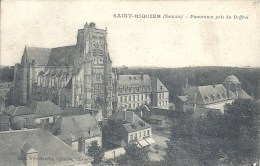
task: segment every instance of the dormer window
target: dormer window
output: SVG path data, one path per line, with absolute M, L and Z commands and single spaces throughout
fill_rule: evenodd
M 205 101 L 207 101 L 208 103 L 209 99 L 208 96 L 206 96 L 204 97 Z

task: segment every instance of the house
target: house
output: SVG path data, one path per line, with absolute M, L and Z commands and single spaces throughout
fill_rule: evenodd
M 151 115 L 149 118 L 149 122 L 154 124 L 161 125 L 162 124 L 164 119 L 165 119 L 165 117 L 160 115 Z
M 58 119 L 54 126 L 58 127 L 56 133 L 54 133 L 59 139 L 63 141 L 77 151 L 84 153 L 87 153 L 87 147 L 89 147 L 90 146 L 92 141 L 97 141 L 98 145 L 102 147 L 102 133 L 101 128 L 95 118 L 93 117 L 89 114 L 84 114 L 86 115 L 67 116 L 63 116 Z
M 10 165 L 11 166 L 55 166 L 59 165 L 66 166 L 75 166 L 79 165 L 84 166 L 90 166 L 92 159 L 88 156 L 82 155 L 73 149 L 48 131 L 40 129 L 28 129 L 30 130 L 8 131 L 4 132 L 0 132 L 0 165 L 6 166 Z
M 10 106 L 9 106 L 3 111 L 5 114 L 9 116 L 10 121 L 10 125 L 12 129 L 14 129 L 29 128 L 33 127 L 35 123 L 34 124 L 35 112 L 28 108 L 29 107 L 23 106 L 18 106 L 16 107 L 12 105 Z
M 62 113 L 63 112 L 61 108 L 56 105 L 52 102 L 48 100 L 46 101 L 35 101 L 30 104 L 29 107 L 34 113 L 35 115 L 35 124 L 51 124 L 55 122 L 55 121 Z
M 107 126 L 104 130 L 104 139 L 107 143 L 111 143 L 120 146 L 127 144 L 136 143 L 140 147 L 148 147 L 155 142 L 152 138 L 152 133 L 151 126 L 136 115 L 134 112 L 130 111 L 126 111 L 122 110 L 115 113 L 108 118 Z
M 144 104 L 149 105 L 156 107 L 167 107 L 169 102 L 169 91 L 162 83 L 157 77 L 150 77 L 149 75 L 143 74 L 142 73 L 138 75 L 120 75 L 117 73 L 115 73 L 115 78 L 117 86 L 116 90 L 118 95 L 118 106 L 122 106 L 127 109 L 135 109 L 139 107 Z

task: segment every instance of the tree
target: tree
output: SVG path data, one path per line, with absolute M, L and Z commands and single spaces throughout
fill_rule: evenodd
M 167 144 L 166 154 L 164 157 L 165 161 L 165 165 L 170 166 L 178 166 L 201 165 L 217 165 L 218 161 L 223 155 L 222 150 L 224 139 L 224 135 L 222 130 L 223 128 L 221 122 L 223 118 L 218 116 L 214 116 L 213 114 L 205 118 L 197 119 L 192 118 L 189 113 L 183 113 L 179 115 L 175 124 L 172 128 L 172 134 L 170 140 Z
M 104 157 L 104 153 L 103 149 L 99 146 L 98 145 L 97 141 L 92 141 L 91 144 L 92 145 L 88 147 L 88 155 L 89 155 L 94 158 L 93 164 L 98 164 L 102 161 Z
M 148 151 L 146 149 L 142 148 L 138 148 L 136 144 L 128 144 L 125 148 L 126 153 L 123 155 L 117 158 L 117 161 L 119 165 L 126 166 L 149 166 L 150 164 L 150 159 L 148 155 Z
M 238 99 L 231 104 L 226 105 L 225 114 L 225 122 L 227 130 L 226 134 L 226 138 L 227 142 L 225 150 L 227 154 L 229 159 L 236 165 L 243 164 L 252 164 L 252 162 L 256 160 L 259 154 L 258 149 L 259 134 L 259 130 L 257 122 L 259 121 L 259 109 L 255 101 L 249 99 L 247 100 Z

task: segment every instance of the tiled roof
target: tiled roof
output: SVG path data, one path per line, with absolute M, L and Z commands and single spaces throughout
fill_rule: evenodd
M 12 105 L 10 106 L 8 106 L 4 111 L 5 113 L 11 116 L 16 116 L 25 115 L 34 114 L 34 111 L 33 111 L 27 107 L 25 106 L 21 106 L 15 107 Z
M 144 76 L 138 75 L 119 75 L 118 84 L 118 86 L 122 86 L 129 85 L 127 86 L 136 85 L 140 86 L 145 85 L 151 85 L 151 80 L 149 75 L 142 75 Z
M 226 96 L 228 96 L 226 88 L 221 84 L 219 84 L 214 86 L 212 85 L 203 86 L 193 87 L 188 87 L 189 90 L 186 89 L 186 92 L 188 96 L 188 100 L 187 101 L 188 103 L 205 104 L 210 104 L 224 101 L 237 98 L 236 97 L 236 95 L 231 91 L 229 91 L 229 98 Z
M 119 121 L 123 121 L 124 124 L 122 124 L 121 129 L 118 130 L 126 130 L 128 132 L 132 132 L 140 130 L 147 128 L 150 128 L 151 126 L 136 115 L 134 112 L 130 111 L 118 111 L 109 117 L 108 120 L 116 122 Z
M 53 103 L 54 102 L 48 101 L 35 101 L 31 103 L 29 107 L 31 110 L 35 112 L 36 119 L 37 118 L 46 117 L 50 116 L 59 115 L 62 113 L 62 109 Z
M 60 128 L 60 134 L 58 134 L 58 136 L 61 140 L 65 140 L 69 139 L 78 140 L 78 139 L 83 137 L 86 138 L 90 138 L 93 136 L 100 136 L 101 134 L 101 130 L 99 125 L 95 118 L 90 115 L 91 114 L 87 114 L 85 115 L 73 116 L 65 117 L 61 117 L 57 124 L 58 126 L 56 127 Z
M 0 165 L 7 166 L 21 166 L 25 165 L 21 157 L 21 149 L 29 150 L 30 146 L 36 151 L 38 152 L 38 159 L 39 157 L 38 164 L 39 166 L 54 165 L 59 163 L 70 162 L 73 160 L 77 161 L 81 159 L 89 162 L 89 157 L 82 155 L 74 150 L 62 141 L 53 135 L 49 132 L 45 130 L 39 129 L 32 129 L 34 130 L 29 130 L 9 131 L 0 133 Z M 64 160 L 59 161 L 62 157 Z M 24 147 L 25 145 L 26 143 L 26 147 Z
M 238 98 L 241 99 L 252 99 L 252 97 L 250 97 L 242 88 L 239 92 L 238 90 Z
M 34 60 L 36 64 L 43 66 L 47 65 L 50 55 L 51 49 L 47 48 L 31 47 L 25 47 L 25 50 L 24 50 L 30 63 Z
M 154 78 L 157 80 L 154 80 L 158 83 L 156 83 L 157 87 L 156 88 L 156 92 L 164 92 L 169 91 L 158 78 Z M 153 79 L 153 78 L 152 77 L 152 79 Z
M 72 46 L 68 46 L 55 48 L 52 48 L 51 51 L 50 56 L 47 67 L 48 66 L 70 66 L 74 65 L 74 60 L 78 59 L 80 57 L 79 46 L 75 45 Z
M 90 113 L 92 111 L 90 110 L 84 110 L 83 108 L 71 107 L 70 106 L 66 107 L 63 111 L 62 116 L 70 116 L 81 115 L 85 115 Z

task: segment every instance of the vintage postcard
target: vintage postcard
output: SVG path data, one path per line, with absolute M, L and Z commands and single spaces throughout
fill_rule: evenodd
M 107 1 L 33 0 L 1 0 L 0 55 L 0 166 L 108 166 L 112 165 L 125 166 L 259 166 L 260 160 L 260 0 L 239 1 L 205 0 L 171 1 L 125 1 L 111 0 Z

